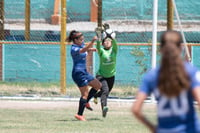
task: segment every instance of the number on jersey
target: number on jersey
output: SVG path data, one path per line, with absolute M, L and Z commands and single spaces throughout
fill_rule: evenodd
M 158 104 L 158 116 L 162 117 L 166 117 L 173 116 L 173 115 L 178 116 L 183 115 L 187 113 L 189 109 L 189 106 L 187 98 L 187 93 L 188 92 L 184 91 L 180 94 L 179 98 L 176 97 L 172 98 L 167 98 L 166 96 L 162 96 L 161 95 L 160 100 Z

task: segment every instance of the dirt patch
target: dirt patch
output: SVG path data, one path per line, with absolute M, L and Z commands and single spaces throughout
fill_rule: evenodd
M 78 101 L 26 101 L 18 100 L 20 101 L 8 100 L 0 100 L 0 109 L 48 109 L 63 108 L 67 108 L 71 107 L 78 106 Z M 108 103 L 109 107 L 120 107 L 131 108 L 131 107 L 133 103 L 131 101 L 129 102 L 122 102 L 118 101 L 112 102 L 114 101 L 109 101 Z M 145 104 L 145 109 L 151 108 L 155 108 L 155 104 L 151 104 L 151 103 L 149 104 Z M 100 104 L 96 105 L 95 106 L 93 102 L 91 102 L 91 106 L 96 107 L 96 106 L 100 106 Z

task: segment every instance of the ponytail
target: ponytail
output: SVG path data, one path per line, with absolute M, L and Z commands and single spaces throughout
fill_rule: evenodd
M 73 41 L 74 43 L 74 40 L 79 38 L 84 35 L 82 33 L 75 30 L 72 30 L 69 35 L 67 39 L 68 42 L 72 42 Z
M 162 55 L 161 62 L 160 71 L 158 79 L 158 87 L 161 93 L 169 97 L 177 96 L 184 90 L 185 90 L 189 89 L 190 85 L 190 79 L 188 75 L 185 70 L 184 63 L 181 57 L 181 46 L 182 38 L 180 34 L 178 32 L 174 31 L 166 31 L 161 37 L 161 49 Z M 171 33 L 174 35 L 172 36 L 178 37 L 178 38 L 177 42 L 173 42 L 173 38 L 172 40 L 168 40 L 166 39 L 166 35 Z

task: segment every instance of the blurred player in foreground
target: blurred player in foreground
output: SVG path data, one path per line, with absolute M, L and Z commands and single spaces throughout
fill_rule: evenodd
M 193 102 L 196 100 L 199 106 L 200 102 L 200 72 L 194 67 L 189 63 L 183 61 L 181 55 L 181 49 L 182 37 L 178 32 L 174 31 L 166 31 L 161 37 L 161 43 L 160 47 L 161 53 L 161 63 L 159 67 L 148 72 L 144 77 L 139 91 L 137 95 L 136 102 L 133 103 L 132 111 L 136 118 L 138 119 L 146 126 L 150 129 L 152 133 L 200 133 L 200 123 L 194 108 Z M 151 92 L 155 95 L 157 102 L 157 115 L 158 125 L 154 125 L 144 117 L 141 110 L 143 105 L 144 101 Z
M 96 49 L 91 47 L 97 39 L 95 36 L 92 41 L 86 46 L 85 47 L 84 41 L 84 37 L 82 33 L 74 30 L 72 31 L 71 31 L 69 36 L 68 39 L 69 42 L 73 42 L 73 43 L 71 47 L 71 55 L 73 60 L 73 64 L 72 77 L 74 81 L 78 87 L 81 93 L 81 97 L 79 103 L 79 107 L 78 112 L 75 116 L 75 118 L 82 121 L 86 121 L 86 120 L 83 115 L 84 109 L 86 107 L 90 108 L 89 105 L 88 103 L 87 105 L 88 90 L 88 86 L 90 86 L 96 90 L 100 89 L 101 87 L 101 83 L 95 78 L 87 72 L 86 67 L 86 60 L 87 52 L 91 52 L 96 51 Z

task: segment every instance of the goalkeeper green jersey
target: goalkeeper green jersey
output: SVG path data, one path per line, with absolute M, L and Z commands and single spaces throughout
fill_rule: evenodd
M 107 50 L 103 48 L 101 48 L 101 44 L 100 43 L 102 42 L 98 41 L 97 40 L 97 44 L 96 47 L 98 51 L 98 54 L 100 58 L 99 71 L 98 69 L 97 75 L 100 75 L 106 78 L 108 78 L 114 76 L 116 73 L 116 58 L 118 49 L 116 40 L 112 40 L 112 47 L 108 50 Z

